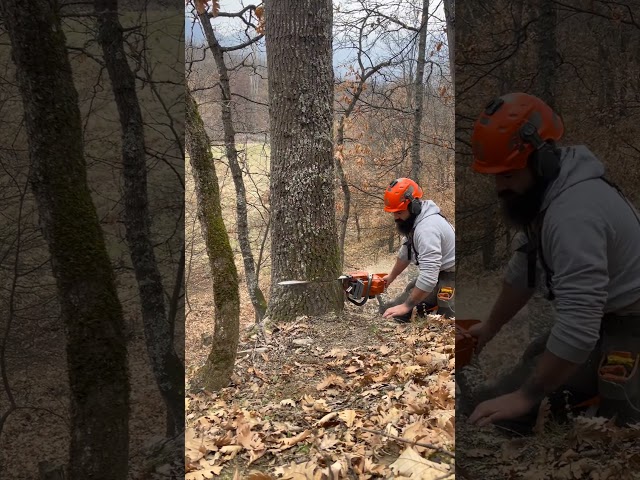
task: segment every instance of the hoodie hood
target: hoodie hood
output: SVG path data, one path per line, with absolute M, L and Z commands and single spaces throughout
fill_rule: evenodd
M 604 164 L 584 145 L 573 146 L 560 148 L 561 152 L 561 167 L 558 177 L 549 185 L 543 199 L 541 210 L 546 209 L 554 199 L 560 195 L 565 190 L 578 183 L 586 180 L 598 178 L 603 176 L 605 172 Z
M 421 211 L 416 218 L 414 226 L 417 226 L 423 219 L 435 214 L 440 214 L 440 208 L 431 200 L 421 200 Z

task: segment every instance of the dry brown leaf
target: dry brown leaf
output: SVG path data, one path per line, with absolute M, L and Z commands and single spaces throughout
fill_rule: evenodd
M 395 474 L 409 477 L 413 480 L 432 480 L 441 479 L 444 473 L 450 471 L 444 465 L 429 461 L 421 456 L 412 448 L 408 446 L 400 456 L 390 467 Z
M 276 468 L 274 474 L 281 476 L 281 480 L 312 480 L 314 477 L 314 473 L 318 467 L 314 461 L 308 461 L 308 462 L 297 464 L 293 463 L 287 466 Z
M 319 420 L 315 423 L 317 424 L 315 425 L 322 426 L 338 416 L 338 412 L 333 412 L 324 416 Z
M 515 459 L 519 457 L 527 445 L 528 442 L 526 438 L 517 438 L 504 443 L 501 446 L 501 456 L 503 461 L 510 461 Z
M 339 413 L 339 418 L 346 423 L 347 427 L 352 427 L 355 419 L 356 417 L 356 412 L 353 410 L 344 410 Z
M 386 355 L 392 351 L 392 349 L 386 345 L 382 345 L 379 349 L 379 350 L 382 355 Z
M 345 387 L 345 382 L 343 378 L 333 374 L 328 376 L 316 387 L 318 391 L 326 390 L 328 387 L 332 386 Z
M 247 480 L 277 480 L 273 477 L 265 473 L 257 471 L 253 471 L 252 473 L 251 471 L 247 477 Z
M 471 458 L 477 458 L 490 457 L 494 455 L 494 452 L 490 450 L 486 449 L 478 448 L 472 448 L 474 449 L 465 450 L 464 453 L 465 456 Z
M 333 448 L 336 444 L 340 442 L 341 441 L 337 439 L 335 435 L 327 434 L 321 437 L 322 439 L 319 446 L 321 450 L 327 450 Z
M 310 436 L 311 432 L 310 430 L 304 430 L 304 431 L 297 435 L 293 437 L 288 438 L 284 438 L 282 439 L 283 445 L 284 445 L 288 448 L 289 448 L 295 445 Z

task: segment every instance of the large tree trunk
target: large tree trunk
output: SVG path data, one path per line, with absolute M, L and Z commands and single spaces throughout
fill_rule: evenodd
M 423 82 L 424 78 L 426 47 L 426 42 L 428 29 L 429 7 L 429 0 L 423 0 L 419 38 L 418 41 L 418 54 L 416 66 L 416 74 L 414 84 L 414 115 L 412 131 L 411 160 L 411 178 L 419 183 L 422 171 L 421 148 L 421 131 L 423 112 L 424 88 Z
M 221 208 L 219 187 L 208 137 L 194 98 L 187 88 L 186 97 L 186 143 L 195 184 L 199 219 L 209 259 L 213 281 L 214 309 L 215 325 L 211 351 L 205 364 L 199 375 L 206 389 L 217 390 L 228 385 L 234 367 L 239 339 L 239 319 L 240 305 L 237 273 L 227 231 L 224 225 Z
M 173 436 L 182 431 L 184 427 L 184 367 L 174 348 L 172 333 L 173 329 L 166 310 L 162 277 L 159 271 L 152 242 L 149 223 L 150 216 L 147 191 L 147 171 L 143 121 L 136 91 L 135 77 L 128 64 L 123 42 L 122 28 L 119 22 L 117 0 L 95 0 L 94 7 L 98 22 L 98 41 L 102 49 L 105 63 L 118 109 L 122 132 L 122 149 L 126 238 L 138 286 L 148 354 L 154 375 L 168 412 L 167 435 Z
M 96 212 L 87 183 L 78 96 L 74 86 L 61 23 L 48 0 L 21 1 L 17 0 L 2 0 L 4 27 L 8 30 L 22 96 L 32 170 L 31 184 L 39 210 L 41 228 L 48 244 L 63 317 L 67 330 L 67 357 L 71 394 L 71 436 L 69 470 L 69 479 L 127 479 L 128 461 L 128 420 L 129 410 L 126 344 L 122 309 L 118 299 L 113 272 Z
M 338 282 L 304 287 L 282 287 L 277 285 L 278 281 L 290 279 L 334 279 L 339 275 L 340 257 L 336 232 L 332 135 L 333 96 L 332 33 L 332 2 L 328 0 L 279 1 L 267 0 L 265 4 L 266 22 L 266 36 L 270 114 L 271 155 L 270 197 L 272 217 L 272 287 L 268 313 L 271 319 L 290 319 L 303 314 L 318 315 L 342 310 L 343 306 L 342 294 Z
M 256 320 L 260 321 L 264 316 L 266 309 L 266 301 L 262 292 L 259 287 L 255 263 L 250 243 L 246 194 L 242 172 L 238 159 L 238 153 L 236 148 L 235 131 L 231 106 L 232 101 L 230 84 L 228 72 L 224 57 L 224 53 L 214 34 L 212 26 L 206 13 L 201 13 L 199 17 L 210 49 L 213 55 L 219 75 L 220 86 L 222 95 L 221 114 L 224 132 L 226 154 L 234 183 L 236 194 L 236 209 L 238 240 L 243 259 L 248 292 L 256 314 Z

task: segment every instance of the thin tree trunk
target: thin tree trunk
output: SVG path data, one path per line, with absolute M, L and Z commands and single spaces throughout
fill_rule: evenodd
M 265 4 L 267 61 L 270 105 L 271 159 L 270 194 L 272 222 L 271 250 L 272 270 L 272 288 L 267 315 L 273 320 L 288 320 L 300 315 L 319 315 L 343 310 L 343 295 L 337 281 L 322 287 L 281 287 L 277 282 L 290 279 L 333 279 L 338 277 L 340 269 L 340 256 L 335 215 L 333 141 L 332 134 L 333 102 L 332 28 L 333 12 L 331 0 L 267 0 Z
M 423 112 L 424 88 L 423 80 L 426 61 L 425 57 L 426 53 L 426 43 L 428 28 L 427 29 L 429 15 L 428 11 L 429 7 L 429 0 L 423 0 L 421 19 L 421 25 L 418 42 L 418 54 L 416 66 L 416 73 L 414 85 L 414 113 L 412 134 L 411 157 L 411 178 L 420 183 L 420 176 L 422 172 L 421 145 L 421 131 Z
M 538 10 L 539 14 L 536 26 L 539 41 L 537 43 L 538 48 L 537 83 L 536 94 L 552 108 L 556 109 L 554 92 L 555 74 L 555 60 L 557 53 L 556 30 L 557 17 L 556 6 L 553 0 L 539 0 Z
M 367 81 L 370 77 L 383 68 L 390 65 L 390 61 L 383 62 L 366 71 L 361 59 L 362 52 L 358 51 L 358 61 L 361 66 L 358 85 L 343 115 L 340 120 L 336 134 L 336 149 L 343 159 L 344 145 L 345 122 L 353 112 L 358 101 L 363 92 Z M 340 267 L 342 270 L 344 263 L 344 247 L 351 203 L 351 198 L 349 186 L 344 171 L 341 158 L 336 155 L 335 162 L 336 171 L 344 197 L 344 210 L 340 222 L 339 248 L 341 253 L 340 262 Z
M 224 58 L 224 53 L 215 36 L 212 26 L 206 13 L 198 15 L 217 67 L 222 97 L 221 112 L 224 134 L 226 154 L 234 183 L 236 194 L 236 210 L 238 239 L 242 255 L 249 296 L 256 314 L 256 320 L 260 321 L 264 316 L 266 309 L 266 302 L 263 294 L 259 287 L 255 263 L 251 247 L 249 233 L 246 194 L 242 172 L 238 159 L 238 153 L 236 148 L 235 131 L 231 106 L 231 90 L 228 71 Z
M 66 40 L 59 18 L 48 0 L 21 1 L 17 0 L 1 0 L 4 27 L 8 30 L 22 98 L 32 171 L 31 183 L 39 211 L 41 229 L 50 249 L 52 270 L 55 278 L 62 314 L 67 330 L 67 358 L 71 395 L 71 418 L 69 472 L 68 478 L 72 480 L 98 479 L 125 480 L 128 472 L 128 438 L 129 392 L 126 341 L 122 308 L 118 299 L 113 271 L 88 185 L 82 140 L 82 130 L 78 99 L 66 50 Z
M 455 0 L 444 0 L 444 9 L 447 28 L 447 34 L 449 58 L 451 77 L 451 82 L 454 87 L 455 85 Z
M 118 0 L 95 0 L 94 5 L 98 23 L 98 41 L 102 49 L 105 63 L 118 109 L 122 133 L 122 150 L 126 239 L 136 277 L 140 297 L 147 349 L 154 375 L 171 420 L 167 426 L 167 435 L 172 437 L 184 429 L 184 367 L 174 348 L 171 323 L 166 310 L 162 277 L 159 271 L 152 242 L 149 223 L 150 216 L 147 191 L 147 171 L 143 122 L 137 95 L 134 75 L 129 66 L 124 48 L 122 28 L 118 19 Z
M 344 251 L 346 234 L 350 212 L 351 196 L 349 186 L 342 165 L 342 161 L 337 155 L 335 158 L 335 167 L 337 175 L 343 194 L 344 209 L 340 220 L 339 245 L 338 247 L 340 252 L 340 269 L 342 270 L 344 263 Z M 345 120 L 347 116 L 346 112 L 340 120 L 336 136 L 336 150 L 340 152 L 340 157 L 343 155 L 344 143 L 344 136 Z M 350 106 L 354 105 L 353 101 Z
M 204 388 L 215 391 L 228 385 L 233 371 L 239 340 L 239 320 L 240 304 L 237 272 L 234 261 L 234 257 L 222 216 L 219 187 L 210 146 L 210 142 L 193 96 L 187 89 L 186 94 L 186 143 L 194 178 L 199 220 L 207 251 L 213 280 L 214 310 L 215 324 L 211 351 L 204 366 L 198 375 L 202 380 Z

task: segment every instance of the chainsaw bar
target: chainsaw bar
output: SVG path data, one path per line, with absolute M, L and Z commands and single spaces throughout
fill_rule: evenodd
M 280 285 L 285 286 L 296 285 L 301 285 L 317 283 L 328 283 L 335 282 L 343 279 L 341 277 L 340 279 L 328 280 L 292 280 L 282 281 L 277 284 Z

